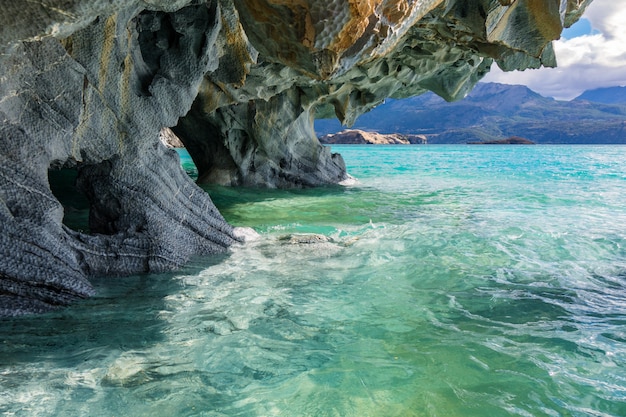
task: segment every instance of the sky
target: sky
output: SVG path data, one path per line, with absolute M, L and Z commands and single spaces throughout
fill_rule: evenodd
M 543 68 L 534 70 L 503 72 L 494 64 L 490 72 L 482 81 L 525 85 L 544 96 L 564 100 L 573 99 L 586 90 L 604 87 L 626 86 L 626 0 L 594 0 L 585 12 L 581 20 L 563 32 L 561 39 L 554 42 L 558 68 Z

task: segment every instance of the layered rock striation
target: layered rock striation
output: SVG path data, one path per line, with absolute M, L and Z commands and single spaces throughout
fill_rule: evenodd
M 487 72 L 493 60 L 506 70 L 555 65 L 551 41 L 578 18 L 590 0 L 415 0 L 323 1 L 301 0 L 113 0 L 54 0 L 4 5 L 0 18 L 0 305 L 0 316 L 46 311 L 94 294 L 89 277 L 167 270 L 184 264 L 191 256 L 221 252 L 240 239 L 206 195 L 181 171 L 176 154 L 160 143 L 159 132 L 169 126 L 182 140 L 198 167 L 201 181 L 232 185 L 294 187 L 338 183 L 347 178 L 344 161 L 319 143 L 313 132 L 314 117 L 337 117 L 346 125 L 388 97 L 406 97 L 430 90 L 449 100 L 461 97 Z M 50 177 L 51 170 L 68 170 L 76 175 L 75 187 L 89 202 L 89 232 L 74 230 L 63 224 L 64 206 L 51 190 Z
M 100 17 L 60 41 L 52 37 L 18 42 L 8 46 L 0 64 L 3 76 L 0 97 L 0 257 L 0 315 L 45 311 L 94 293 L 88 277 L 95 275 L 123 275 L 148 271 L 162 271 L 182 265 L 193 255 L 222 252 L 236 240 L 232 227 L 226 223 L 210 200 L 181 170 L 176 154 L 159 143 L 160 127 L 174 125 L 189 109 L 204 75 L 219 65 L 212 47 L 220 33 L 220 10 L 216 3 L 185 7 L 170 14 L 134 6 Z M 71 230 L 63 224 L 64 207 L 51 191 L 48 172 L 59 169 L 76 170 L 76 187 L 89 199 L 89 234 Z

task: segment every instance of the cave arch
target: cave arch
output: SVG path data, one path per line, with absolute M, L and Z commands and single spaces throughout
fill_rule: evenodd
M 51 192 L 63 207 L 63 224 L 73 230 L 83 233 L 89 233 L 89 201 L 86 195 L 77 187 L 76 182 L 78 171 L 78 167 L 64 167 L 60 168 L 49 168 L 48 173 L 48 179 Z

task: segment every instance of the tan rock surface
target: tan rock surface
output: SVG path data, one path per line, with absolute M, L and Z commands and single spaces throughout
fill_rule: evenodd
M 325 135 L 319 138 L 320 142 L 326 144 L 352 144 L 397 145 L 423 144 L 427 143 L 427 138 L 423 135 L 407 135 L 394 133 L 392 134 L 383 134 L 376 132 L 369 132 L 357 129 L 347 129 L 338 133 Z

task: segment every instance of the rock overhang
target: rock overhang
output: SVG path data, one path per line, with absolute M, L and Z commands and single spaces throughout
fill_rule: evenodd
M 3 163 L 0 169 L 0 315 L 46 311 L 93 294 L 90 275 L 121 275 L 170 269 L 184 264 L 191 256 L 223 251 L 240 239 L 209 199 L 178 167 L 176 156 L 159 143 L 160 128 L 172 127 L 189 150 L 204 181 L 230 185 L 277 187 L 302 187 L 338 183 L 348 178 L 342 158 L 320 145 L 313 131 L 313 118 L 335 116 L 347 125 L 387 97 L 402 98 L 431 90 L 450 101 L 464 96 L 495 62 L 505 70 L 555 65 L 551 42 L 580 16 L 591 0 L 211 0 L 145 1 L 52 0 L 5 5 L 0 22 L 0 157 Z M 91 234 L 69 229 L 63 223 L 63 206 L 51 191 L 47 171 L 63 167 L 77 170 L 77 185 L 89 200 Z

